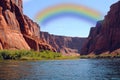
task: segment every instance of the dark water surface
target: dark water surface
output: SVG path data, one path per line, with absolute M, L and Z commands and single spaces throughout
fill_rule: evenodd
M 79 60 L 63 60 L 45 61 L 0 61 L 0 80 L 120 80 L 120 59 L 81 59 Z

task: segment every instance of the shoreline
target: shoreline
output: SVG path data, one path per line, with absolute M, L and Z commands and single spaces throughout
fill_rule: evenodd
M 108 59 L 116 58 L 120 58 L 120 54 L 105 54 L 105 53 L 97 55 L 93 54 L 83 55 L 77 56 L 73 55 L 75 56 L 65 56 L 60 53 L 58 53 L 50 51 L 43 51 L 39 52 L 31 50 L 32 51 L 24 50 L 0 50 L 0 60 L 27 60 L 25 61 L 30 60 L 67 60 L 82 59 L 101 59 L 110 58 Z

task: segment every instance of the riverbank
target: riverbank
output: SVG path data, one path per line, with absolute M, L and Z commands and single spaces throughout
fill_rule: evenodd
M 85 55 L 81 55 L 80 58 L 86 59 L 87 58 L 93 58 L 97 59 L 102 58 L 120 58 L 120 53 L 111 53 L 105 52 L 107 53 L 102 53 L 98 55 L 92 54 Z
M 39 52 L 31 50 L 30 51 L 26 50 L 1 50 L 0 53 L 0 60 L 57 60 L 72 59 L 78 59 L 81 57 L 79 56 L 65 56 L 61 55 L 61 53 L 54 52 L 50 51 L 43 51 Z
M 61 54 L 55 52 L 47 51 L 43 51 L 39 52 L 31 50 L 30 51 L 26 50 L 1 50 L 0 53 L 0 59 L 3 60 L 36 60 L 49 59 L 54 59 L 58 57 L 61 57 Z
M 93 58 L 97 59 L 102 58 L 120 58 L 120 54 L 111 54 L 105 53 L 97 55 L 93 54 L 86 55 L 74 56 L 65 56 L 60 53 L 49 51 L 43 51 L 39 52 L 31 50 L 30 51 L 26 50 L 1 50 L 0 53 L 0 60 L 58 60 L 73 59 L 86 59 Z

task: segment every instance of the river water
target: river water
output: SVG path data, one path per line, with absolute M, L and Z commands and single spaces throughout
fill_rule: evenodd
M 0 80 L 120 80 L 120 59 L 80 59 L 78 60 L 59 60 L 41 61 L 0 61 Z

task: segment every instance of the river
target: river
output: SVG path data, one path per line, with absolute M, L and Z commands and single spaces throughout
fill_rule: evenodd
M 0 80 L 120 80 L 120 59 L 79 59 L 77 60 L 58 60 L 40 61 L 0 61 Z

